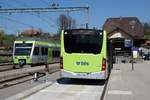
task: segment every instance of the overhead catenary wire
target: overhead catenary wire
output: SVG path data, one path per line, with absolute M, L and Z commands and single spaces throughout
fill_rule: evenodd
M 42 17 L 44 16 L 41 17 L 38 12 L 37 14 L 34 13 L 30 13 L 30 15 L 36 16 L 38 18 L 43 22 L 47 23 L 49 27 L 54 27 L 56 25 L 51 25 L 48 19 L 47 21 L 44 17 L 46 16 Z M 31 6 L 27 4 L 26 3 L 19 0 L 20 1 L 16 0 L 12 0 L 15 1 L 18 5 L 18 3 L 22 5 L 26 8 L 30 8 Z M 20 23 L 20 21 L 15 20 L 8 17 L 4 19 L 9 19 L 9 22 L 11 20 L 15 22 L 19 22 Z M 14 8 L 16 6 L 10 5 L 6 5 L 12 8 Z M 21 21 L 21 24 L 28 26 L 27 25 L 26 23 L 22 23 Z M 12 15 L 12 13 L 7 13 L 10 15 Z M 34 27 L 32 25 L 29 26 Z M 1 2 L 4 4 L 6 3 Z M 4 7 L 4 9 L 5 9 L 5 8 Z M 50 18 L 50 17 L 49 16 L 49 18 Z
M 6 17 L 0 15 L 1 18 L 6 19 L 10 21 L 11 21 L 24 25 L 30 27 L 34 27 L 32 25 L 25 23 L 21 21 L 16 20 L 9 17 L 4 16 Z
M 50 21 L 45 19 L 44 17 L 47 17 L 45 16 L 42 17 L 38 15 L 42 13 L 38 12 L 37 14 L 33 13 L 30 13 L 30 15 L 36 16 L 38 18 L 42 21 L 48 24 L 49 27 L 51 28 L 52 25 L 50 24 L 51 22 Z M 18 3 L 18 2 L 22 5 L 27 8 L 31 8 L 33 7 L 29 5 L 22 1 L 18 0 L 13 0 Z M 43 0 L 39 0 L 42 1 L 47 4 L 47 2 Z M 49 18 L 50 18 L 50 17 L 49 16 Z M 52 20 L 51 19 L 51 21 L 52 21 Z M 54 21 L 53 22 L 54 24 Z M 53 24 L 53 26 L 54 26 L 54 25 Z
M 42 3 L 48 6 L 49 6 L 49 3 L 48 2 L 44 0 L 40 0 Z
M 68 13 L 76 11 L 77 12 L 78 11 L 86 10 L 84 11 L 86 11 L 90 8 L 88 6 L 84 7 L 56 7 L 58 6 L 43 8 L 36 8 L 30 7 L 26 4 L 21 1 L 20 0 L 21 4 L 25 5 L 23 6 L 27 6 L 29 7 L 21 8 L 15 8 L 11 9 L 13 8 L 7 9 L 4 8 L 0 9 L 0 13 L 32 13 L 32 15 L 36 13 L 39 14 L 37 13 L 48 12 L 70 12 Z M 42 20 L 42 21 L 47 23 L 49 21 L 42 18 L 44 17 L 42 17 L 38 18 Z M 37 16 L 39 17 L 39 15 L 34 15 Z M 18 4 L 18 0 L 14 0 L 17 1 Z M 48 18 L 50 18 L 49 16 Z M 48 24 L 49 26 L 49 23 Z
M 15 25 L 11 25 L 11 26 L 7 24 L 6 20 L 7 21 L 8 21 L 12 23 L 16 23 L 19 24 L 29 27 L 33 27 L 33 26 L 28 24 L 21 21 L 20 21 L 13 19 L 11 18 L 13 17 L 8 17 L 13 14 L 10 13 L 6 14 L 5 13 L 4 17 L 2 13 L 0 16 L 2 20 L 1 22 L 0 23 L 0 24 L 3 29 L 6 29 L 11 30 L 9 29 L 14 30 L 10 33 L 14 32 L 15 33 L 20 30 L 15 28 L 19 26 L 14 27 L 16 26 Z M 6 3 L 2 1 L 0 1 L 0 4 L 1 8 L 15 8 L 16 6 L 9 4 L 9 2 Z M 2 22 L 3 20 L 4 21 L 6 22 L 3 22 L 3 25 Z
M 14 8 L 16 7 L 14 6 L 13 6 L 7 2 L 8 3 L 6 3 L 2 1 L 0 1 L 0 4 L 1 8 L 5 8 L 5 6 L 11 8 L 9 7 Z

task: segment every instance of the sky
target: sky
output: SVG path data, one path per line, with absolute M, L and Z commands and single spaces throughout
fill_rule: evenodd
M 49 7 L 53 3 L 59 3 L 59 7 L 84 7 L 89 6 L 89 28 L 93 28 L 94 27 L 99 28 L 101 29 L 103 25 L 107 18 L 113 17 L 138 17 L 141 22 L 150 22 L 150 0 L 0 0 L 0 5 L 1 9 L 4 8 L 20 8 L 25 7 L 23 8 L 30 7 Z M 41 29 L 45 32 L 54 33 L 56 33 L 58 29 L 57 19 L 60 14 L 66 14 L 67 16 L 67 13 L 49 12 L 47 13 L 4 13 L 0 13 L 0 29 L 4 29 L 5 32 L 9 34 L 14 34 L 25 29 L 32 28 L 37 28 Z M 80 11 L 78 12 L 73 12 L 68 14 L 72 17 L 72 18 L 76 20 L 76 24 L 77 28 L 84 27 L 85 24 L 87 20 L 87 13 L 84 11 Z

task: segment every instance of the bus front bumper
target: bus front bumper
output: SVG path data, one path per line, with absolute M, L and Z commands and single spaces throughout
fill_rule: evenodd
M 95 79 L 106 80 L 108 76 L 106 72 L 106 71 L 97 72 L 87 73 L 78 73 L 67 71 L 61 69 L 61 77 L 64 78 L 71 78 L 84 79 Z

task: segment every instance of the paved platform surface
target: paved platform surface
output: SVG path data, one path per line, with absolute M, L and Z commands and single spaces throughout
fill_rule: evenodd
M 56 82 L 54 83 L 50 86 L 24 99 L 22 100 L 100 100 L 103 90 L 104 86 L 104 82 L 98 81 L 82 80 L 74 80 L 64 79 L 63 81 L 65 82 Z
M 130 63 L 122 64 L 115 64 L 110 77 L 108 83 L 107 89 L 105 95 L 104 100 L 150 100 L 150 61 L 146 61 L 146 62 L 135 63 L 134 65 L 134 69 L 132 72 L 132 65 Z

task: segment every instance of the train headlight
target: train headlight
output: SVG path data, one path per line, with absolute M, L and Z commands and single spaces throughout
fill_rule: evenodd
M 19 60 L 19 65 L 24 65 L 25 63 L 25 61 L 23 60 Z

